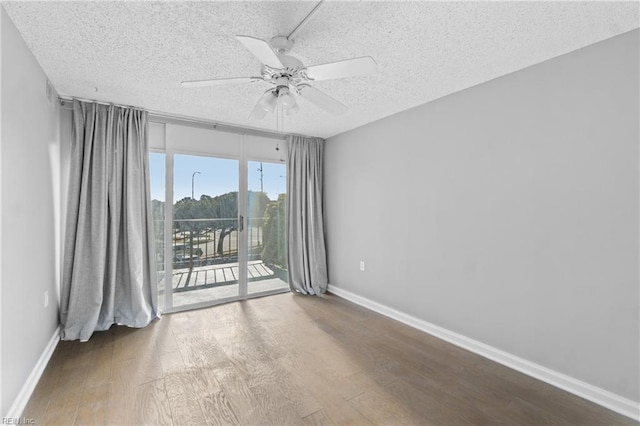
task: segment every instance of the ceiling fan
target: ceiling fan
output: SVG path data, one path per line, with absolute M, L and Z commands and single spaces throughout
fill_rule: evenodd
M 321 0 L 315 7 L 288 36 L 275 36 L 269 42 L 250 36 L 239 35 L 235 38 L 262 63 L 260 76 L 209 79 L 211 80 L 182 81 L 182 87 L 199 87 L 262 81 L 269 83 L 271 87 L 262 94 L 257 103 L 249 115 L 249 120 L 256 121 L 261 119 L 279 107 L 288 114 L 292 114 L 298 111 L 299 107 L 296 98 L 299 96 L 320 108 L 334 115 L 338 115 L 347 111 L 347 106 L 309 84 L 314 81 L 318 81 L 366 75 L 374 72 L 377 65 L 374 59 L 368 56 L 361 57 L 306 67 L 301 61 L 289 54 L 294 44 L 293 37 L 325 0 Z

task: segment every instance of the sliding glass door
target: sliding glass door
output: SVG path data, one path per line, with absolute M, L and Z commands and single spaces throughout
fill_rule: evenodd
M 262 160 L 247 160 L 247 152 L 264 150 L 264 145 L 246 143 L 244 137 L 237 142 L 238 147 L 228 144 L 217 151 L 216 144 L 208 144 L 207 149 L 184 149 L 184 146 L 171 148 L 169 144 L 171 133 L 167 131 L 167 148 L 150 154 L 152 212 L 154 221 L 156 268 L 158 275 L 158 292 L 161 309 L 166 312 L 182 310 L 288 290 L 286 265 L 285 232 L 286 168 L 284 162 L 271 159 L 269 150 Z M 178 128 L 171 131 L 184 136 L 185 130 Z
M 238 195 L 239 191 L 239 161 L 235 159 L 188 155 L 174 155 L 173 188 L 173 223 L 171 239 L 173 260 L 172 287 L 174 308 L 235 297 L 239 296 L 239 271 L 238 258 L 240 237 L 239 226 Z

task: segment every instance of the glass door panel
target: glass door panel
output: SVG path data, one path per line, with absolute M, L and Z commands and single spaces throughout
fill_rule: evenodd
M 248 178 L 246 235 L 247 241 L 247 290 L 248 294 L 268 292 L 288 289 L 287 277 L 286 244 L 286 165 L 282 163 L 247 161 Z
M 173 164 L 173 222 L 171 240 L 173 258 L 172 265 L 172 307 L 180 310 L 180 306 L 207 304 L 224 299 L 236 298 L 240 295 L 239 284 L 239 251 L 238 212 L 239 160 L 204 156 L 182 155 L 174 155 Z

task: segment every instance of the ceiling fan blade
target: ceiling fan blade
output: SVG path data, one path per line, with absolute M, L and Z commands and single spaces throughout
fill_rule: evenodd
M 236 78 L 225 78 L 205 80 L 185 81 L 181 82 L 183 87 L 201 87 L 214 86 L 228 84 L 234 84 L 260 81 L 264 80 L 260 77 L 238 77 Z
M 267 113 L 267 111 L 260 105 L 260 101 L 257 102 L 252 111 L 248 117 L 249 121 L 258 121 L 264 118 Z
M 368 56 L 357 58 L 307 67 L 306 72 L 307 76 L 314 80 L 325 80 L 357 76 L 361 76 L 373 73 L 376 69 L 377 65 L 374 59 Z
M 262 63 L 272 68 L 285 68 L 277 55 L 266 41 L 249 36 L 239 35 L 235 37 Z
M 322 109 L 334 115 L 339 115 L 345 113 L 348 109 L 348 107 L 321 91 L 311 86 L 304 85 L 297 88 L 302 97 Z

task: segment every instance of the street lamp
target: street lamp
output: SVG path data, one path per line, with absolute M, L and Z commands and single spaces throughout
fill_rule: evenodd
M 202 174 L 198 171 L 195 171 L 192 175 L 192 200 L 194 200 L 194 179 L 196 174 Z
M 259 192 L 264 192 L 263 189 L 263 164 L 264 163 L 260 162 L 260 167 L 256 170 L 260 172 L 260 179 L 261 191 Z
M 193 238 L 194 228 L 192 223 L 190 231 L 190 245 L 189 268 L 189 272 L 187 278 L 187 285 L 188 285 L 191 277 L 191 273 L 193 269 L 193 257 L 194 253 L 193 246 Z M 196 174 L 202 174 L 198 171 L 196 171 L 192 173 L 192 200 L 195 201 L 194 196 L 194 179 Z

